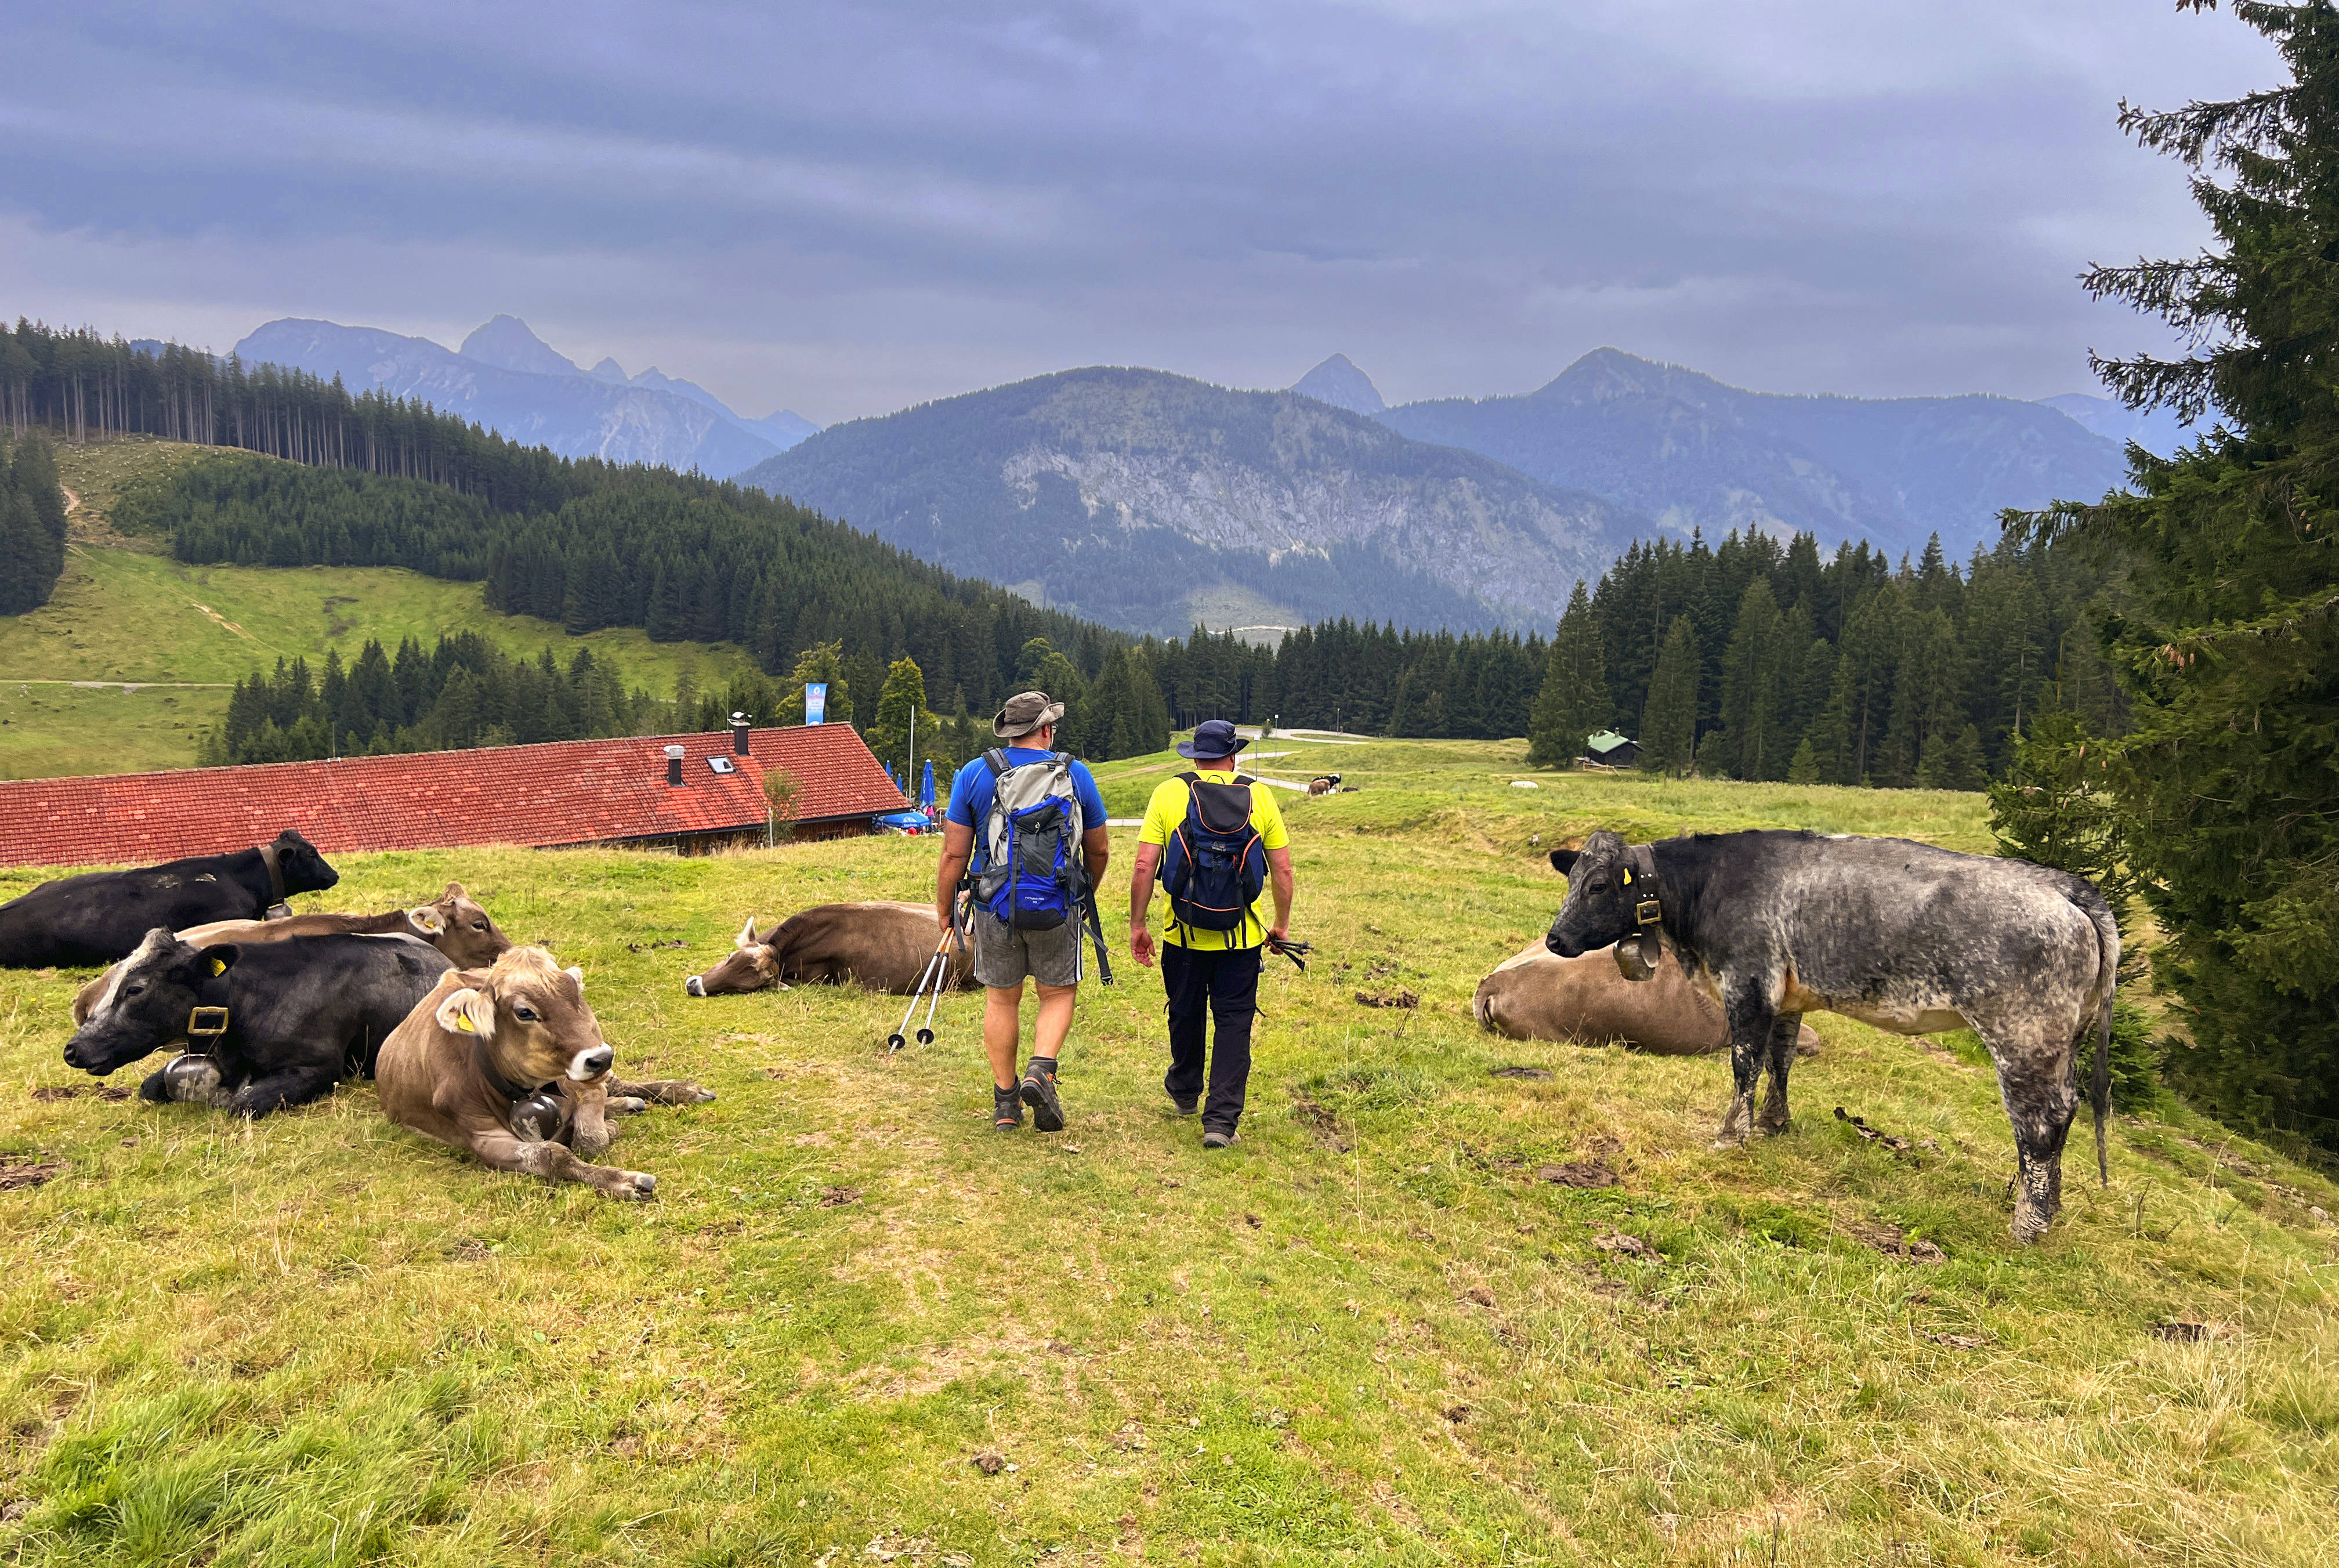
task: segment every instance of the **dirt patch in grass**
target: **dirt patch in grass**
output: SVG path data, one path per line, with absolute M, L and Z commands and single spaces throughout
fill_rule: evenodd
M 1881 1254 L 1900 1261 L 1926 1265 L 1944 1263 L 1947 1259 L 1945 1252 L 1934 1243 L 1921 1239 L 1911 1239 L 1897 1226 L 1880 1219 L 1847 1221 L 1841 1228 L 1851 1238 Z

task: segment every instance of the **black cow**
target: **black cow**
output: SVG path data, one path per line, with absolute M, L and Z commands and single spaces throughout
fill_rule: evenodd
M 1787 1083 L 1802 1013 L 1825 1009 L 1904 1035 L 1970 1026 L 1992 1053 L 2021 1169 L 2012 1230 L 2020 1242 L 2036 1241 L 2059 1209 L 2060 1158 L 2078 1102 L 2075 1067 L 2079 1044 L 2091 1025 L 2099 1032 L 2092 1088 L 2099 1171 L 2105 1170 L 2111 1010 L 2121 938 L 2105 898 L 2083 879 L 2018 860 L 1962 854 L 1909 841 L 1770 831 L 1694 836 L 1630 847 L 1614 832 L 1594 833 L 1581 852 L 1555 851 L 1550 861 L 1570 882 L 1545 942 L 1554 953 L 1572 958 L 1659 923 L 1696 981 L 1722 1002 L 1729 1026 L 1735 1091 L 1715 1147 L 1788 1129 Z M 1756 1119 L 1753 1096 L 1766 1063 L 1772 1086 Z
M 436 948 L 411 937 L 344 934 L 197 949 L 160 926 L 149 932 L 64 1049 L 64 1062 L 101 1077 L 171 1044 L 192 1040 L 191 1052 L 147 1078 L 140 1093 L 149 1100 L 200 1099 L 250 1118 L 321 1097 L 350 1070 L 371 1074 L 380 1043 L 452 966 Z
M 173 931 L 226 919 L 256 919 L 293 893 L 330 889 L 339 875 L 299 832 L 287 828 L 269 845 L 217 855 L 196 857 L 127 871 L 90 873 L 48 882 L 0 907 L 0 967 L 29 968 L 109 964 L 133 952 L 149 931 L 160 925 Z

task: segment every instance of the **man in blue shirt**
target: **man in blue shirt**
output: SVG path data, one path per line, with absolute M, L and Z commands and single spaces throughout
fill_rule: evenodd
M 1044 930 L 1020 930 L 995 917 L 981 901 L 973 901 L 967 914 L 976 979 L 987 989 L 983 1037 L 994 1080 L 994 1127 L 1003 1131 L 1021 1126 L 1023 1104 L 1031 1105 L 1036 1129 L 1059 1131 L 1065 1126 L 1057 1082 L 1057 1058 L 1071 1027 L 1082 969 L 1083 912 L 1076 908 L 1061 923 Z M 952 786 L 936 889 L 937 921 L 947 929 L 956 894 L 996 798 L 996 780 L 989 760 L 978 755 L 959 771 Z M 1054 757 L 1055 728 L 1065 708 L 1036 690 L 1012 696 L 994 717 L 994 735 L 1009 743 L 1002 750 L 1007 768 L 1049 764 Z M 1089 885 L 1100 884 L 1110 855 L 1106 809 L 1087 764 L 1070 759 L 1067 771 L 1079 819 L 1072 824 Z M 1031 1062 L 1020 1080 L 1015 1071 L 1021 1031 L 1020 1011 L 1026 977 L 1036 982 L 1038 1003 Z

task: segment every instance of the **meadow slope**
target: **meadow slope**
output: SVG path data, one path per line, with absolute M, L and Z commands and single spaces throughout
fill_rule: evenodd
M 1312 970 L 1271 967 L 1242 1143 L 1209 1158 L 1162 1096 L 1159 978 L 1120 959 L 1113 989 L 1091 989 L 1065 1060 L 1066 1133 L 992 1132 L 974 999 L 948 999 L 933 1047 L 883 1056 L 901 1002 L 829 988 L 697 1001 L 679 981 L 725 951 L 741 921 L 831 900 L 925 895 L 934 842 L 873 838 L 716 859 L 508 851 L 346 856 L 334 907 L 381 908 L 462 878 L 512 933 L 580 964 L 623 1070 L 699 1078 L 719 1100 L 635 1120 L 613 1155 L 662 1178 L 658 1201 L 633 1208 L 482 1169 L 383 1123 L 370 1084 L 247 1128 L 210 1110 L 109 1100 L 58 1060 L 74 974 L 0 974 L 0 1552 L 24 1563 L 2319 1563 L 2339 1555 L 2339 1236 L 2308 1211 L 2339 1208 L 2333 1183 L 2188 1115 L 2119 1123 L 2107 1192 L 2075 1154 L 2065 1218 L 2034 1250 L 2007 1237 L 2009 1139 L 1990 1078 L 1964 1040 L 1923 1045 L 1818 1017 L 1826 1050 L 1797 1069 L 1794 1131 L 1742 1152 L 1710 1151 L 1727 1065 L 1491 1039 L 1468 1016 L 1475 979 L 1545 926 L 1563 891 L 1542 851 L 1584 828 L 1813 824 L 1980 847 L 1979 797 L 1545 775 L 1516 791 L 1517 745 L 1311 746 L 1265 769 L 1340 768 L 1360 793 L 1289 804 Z M 1115 814 L 1129 814 L 1175 761 L 1160 755 L 1100 768 Z M 1864 1142 L 1831 1113 L 1838 1104 L 1916 1145 L 1909 1157 Z M 1619 1182 L 1579 1188 L 1541 1173 L 1597 1163 Z M 1120 830 L 1112 883 L 1123 889 L 1134 834 Z M 1894 1233 L 1937 1263 L 1880 1252 Z M 1417 1009 L 1359 1005 L 1403 989 Z
M 630 684 L 667 696 L 686 671 L 700 689 L 722 686 L 753 660 L 732 645 L 654 644 L 639 627 L 614 628 L 575 637 L 549 620 L 501 615 L 484 605 L 481 584 L 445 582 L 398 568 L 195 567 L 170 558 L 164 540 L 117 532 L 108 508 L 124 486 L 153 482 L 210 450 L 172 442 L 130 440 L 58 449 L 61 478 L 77 498 L 66 568 L 49 605 L 18 616 L 0 616 L 0 777 L 16 778 L 193 766 L 197 737 L 223 715 L 232 683 L 283 657 L 304 656 L 316 667 L 335 648 L 348 663 L 373 638 L 392 651 L 409 636 L 429 646 L 443 634 L 476 631 L 509 654 L 531 656 L 549 646 L 565 663 L 578 646 L 616 660 Z

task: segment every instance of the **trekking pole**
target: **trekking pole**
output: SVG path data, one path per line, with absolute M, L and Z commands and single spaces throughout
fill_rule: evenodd
M 912 996 L 900 1024 L 887 1038 L 888 1054 L 903 1050 L 907 1042 L 905 1032 L 919 1001 L 923 998 L 929 981 L 933 979 L 943 957 L 940 947 L 931 957 Z
M 1312 952 L 1313 943 L 1288 939 L 1278 939 L 1270 935 L 1266 942 L 1268 949 L 1289 959 L 1304 975 L 1308 967 L 1304 955 Z
M 934 974 L 925 1022 L 914 1037 L 922 1048 L 932 1044 L 934 1038 L 933 1025 L 941 993 L 951 979 L 948 953 L 957 943 L 958 933 L 954 918 L 951 930 L 946 932 L 935 957 L 938 967 Z

